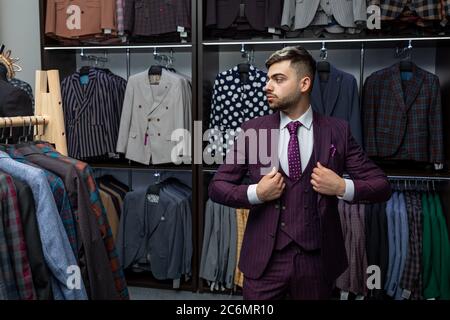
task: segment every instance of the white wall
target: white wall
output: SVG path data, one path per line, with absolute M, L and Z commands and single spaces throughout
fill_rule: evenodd
M 18 63 L 24 71 L 16 73 L 16 77 L 29 83 L 34 89 L 35 77 L 35 71 L 41 68 L 40 55 L 40 47 L 39 0 L 0 0 L 0 43 L 6 44 L 6 47 L 12 51 L 12 56 L 21 59 Z

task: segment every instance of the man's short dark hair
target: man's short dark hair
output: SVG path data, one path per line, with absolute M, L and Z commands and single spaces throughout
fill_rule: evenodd
M 267 70 L 272 65 L 279 62 L 287 60 L 291 62 L 291 66 L 295 69 L 299 78 L 301 78 L 307 75 L 313 80 L 315 75 L 316 69 L 316 62 L 307 50 L 301 47 L 289 46 L 291 47 L 286 47 L 273 53 L 266 62 Z

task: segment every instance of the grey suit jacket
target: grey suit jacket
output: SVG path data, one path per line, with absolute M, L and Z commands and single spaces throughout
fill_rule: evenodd
M 172 132 L 176 129 L 190 129 L 189 117 L 184 116 L 184 112 L 191 112 L 191 102 L 186 98 L 185 89 L 186 81 L 163 68 L 159 85 L 150 85 L 148 71 L 143 72 L 130 77 L 127 86 L 121 118 L 117 148 L 117 152 L 125 153 L 126 158 L 140 163 L 147 164 L 151 163 L 155 164 L 168 163 L 179 160 L 179 155 L 186 154 L 189 147 L 188 135 L 183 135 L 183 143 L 179 144 L 171 139 Z M 171 156 L 174 149 L 174 157 Z
M 282 20 L 281 24 L 283 29 L 290 30 L 304 29 L 310 25 L 327 25 L 329 22 L 329 17 L 333 16 L 341 27 L 356 28 L 356 22 L 364 22 L 367 20 L 366 5 L 366 1 L 362 0 L 285 0 L 283 10 Z M 321 8 L 324 11 L 317 11 Z
M 204 238 L 203 237 L 202 254 L 199 276 L 206 280 L 214 282 L 218 280 L 219 267 L 219 241 L 221 225 L 220 224 L 221 205 L 210 200 L 208 200 L 206 204 L 205 211 Z

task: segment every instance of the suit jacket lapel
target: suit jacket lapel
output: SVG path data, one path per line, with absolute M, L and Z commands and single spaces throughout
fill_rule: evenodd
M 419 93 L 422 86 L 422 83 L 424 79 L 424 72 L 414 64 L 413 65 L 412 76 L 411 80 L 408 81 L 407 84 L 405 91 L 406 99 L 405 106 L 406 104 L 406 112 L 407 110 L 408 112 Z
M 76 77 L 77 81 L 77 86 L 78 94 L 81 99 L 80 107 L 76 113 L 75 115 L 75 119 L 78 119 L 83 113 L 86 109 L 91 103 L 90 102 L 96 86 L 97 76 L 98 71 L 93 68 L 90 68 L 89 73 L 89 79 L 88 83 L 84 89 L 80 82 L 80 78 L 78 73 L 78 77 Z
M 401 77 L 399 69 L 399 64 L 395 64 L 390 68 L 391 80 L 391 86 L 393 93 L 394 96 L 397 102 L 401 109 L 402 109 L 406 112 L 407 110 L 404 99 L 404 95 L 401 81 Z
M 155 110 L 159 107 L 166 97 L 172 85 L 172 84 L 169 78 L 171 78 L 169 72 L 164 69 L 163 68 L 160 81 L 158 85 L 151 85 L 148 76 L 148 71 L 145 75 L 146 81 L 141 82 L 145 85 L 145 96 L 149 104 L 148 115 L 149 115 Z
M 330 77 L 326 85 L 326 98 L 324 102 L 325 108 L 325 114 L 330 117 L 334 110 L 340 90 L 342 81 L 342 77 L 339 73 L 337 69 L 330 65 Z

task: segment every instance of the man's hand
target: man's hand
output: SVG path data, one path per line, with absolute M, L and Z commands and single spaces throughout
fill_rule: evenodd
M 277 172 L 276 168 L 273 168 L 271 172 L 263 177 L 257 185 L 256 190 L 257 195 L 259 200 L 265 202 L 274 200 L 279 198 L 285 189 L 285 185 L 284 180 L 281 173 Z
M 311 176 L 311 184 L 313 185 L 313 189 L 317 192 L 326 195 L 330 195 L 343 196 L 345 192 L 345 183 L 344 179 L 339 176 L 333 171 L 323 166 L 318 161 L 316 169 L 315 167 Z

